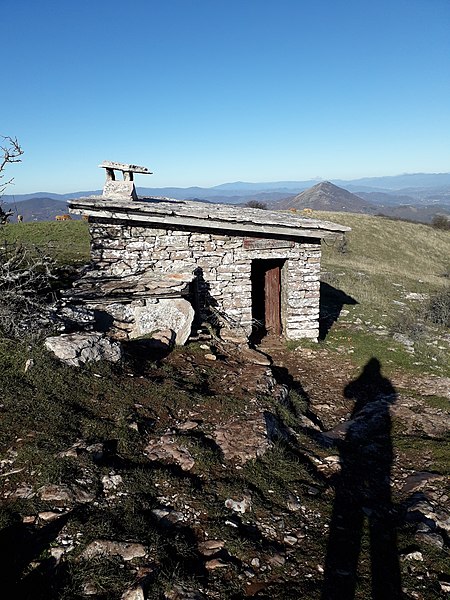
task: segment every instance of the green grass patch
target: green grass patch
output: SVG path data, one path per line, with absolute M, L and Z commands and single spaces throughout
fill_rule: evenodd
M 88 224 L 84 221 L 64 221 L 62 222 L 44 222 L 13 224 L 8 224 L 0 228 L 0 245 L 5 243 L 12 244 L 20 244 L 32 248 L 37 248 L 54 259 L 59 265 L 84 263 L 90 260 L 89 239 L 89 233 Z
M 252 461 L 246 464 L 243 471 L 243 478 L 254 488 L 258 490 L 261 497 L 276 504 L 284 505 L 287 501 L 286 490 L 291 488 L 294 492 L 297 486 L 299 491 L 303 485 L 309 484 L 313 485 L 315 481 L 311 476 L 299 458 L 281 443 L 275 443 L 273 447 L 265 453 L 261 459 Z
M 438 439 L 423 437 L 401 435 L 401 431 L 399 431 L 401 424 L 394 426 L 394 430 L 395 446 L 397 450 L 406 454 L 412 465 L 422 464 L 425 459 L 427 470 L 445 475 L 450 475 L 450 433 Z
M 424 399 L 426 403 L 430 406 L 439 410 L 450 411 L 450 401 L 447 397 L 436 396 L 425 396 Z M 450 450 L 449 453 L 450 455 Z
M 400 369 L 415 372 L 421 372 L 423 369 L 423 365 L 416 365 L 417 357 L 406 352 L 403 346 L 389 338 L 379 337 L 369 334 L 365 331 L 350 330 L 340 327 L 334 327 L 322 345 L 338 353 L 348 355 L 357 367 L 362 368 L 371 358 L 376 357 L 380 362 L 384 371 L 387 375 L 395 373 Z

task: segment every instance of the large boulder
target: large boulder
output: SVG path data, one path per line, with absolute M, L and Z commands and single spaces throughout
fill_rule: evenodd
M 139 300 L 128 303 L 105 303 L 100 307 L 106 323 L 109 317 L 112 321 L 109 331 L 111 335 L 120 339 L 134 339 L 144 337 L 152 337 L 159 332 L 172 330 L 175 334 L 175 344 L 184 345 L 190 335 L 194 316 L 194 310 L 190 302 L 182 298 L 155 299 Z
M 175 343 L 178 345 L 184 345 L 190 335 L 194 316 L 194 310 L 189 301 L 181 298 L 173 299 L 160 299 L 151 303 L 147 302 L 145 306 L 139 306 L 134 309 L 134 321 L 133 328 L 130 334 L 131 339 L 154 333 L 156 331 L 167 330 L 171 330 L 175 332 Z
M 105 360 L 111 362 L 118 362 L 122 356 L 122 352 L 120 343 L 110 339 L 101 333 L 91 332 L 84 332 L 80 333 L 64 334 L 58 336 L 50 337 L 45 340 L 45 347 L 52 352 L 63 362 L 72 366 L 79 366 L 84 363 Z

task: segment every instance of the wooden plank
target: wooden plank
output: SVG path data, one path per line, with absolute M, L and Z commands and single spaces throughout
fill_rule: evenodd
M 280 285 L 281 281 L 281 269 L 279 265 L 268 268 L 265 273 L 265 324 L 268 335 L 281 335 L 281 289 Z

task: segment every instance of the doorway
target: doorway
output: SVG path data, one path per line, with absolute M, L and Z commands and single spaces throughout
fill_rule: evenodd
M 251 279 L 252 283 L 252 314 L 253 328 L 251 338 L 252 343 L 259 343 L 265 336 L 280 336 L 282 332 L 281 307 L 281 276 L 282 270 L 285 260 L 281 259 L 256 259 L 252 261 Z

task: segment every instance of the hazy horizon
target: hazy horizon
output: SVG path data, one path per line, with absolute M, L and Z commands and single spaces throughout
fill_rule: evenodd
M 426 176 L 450 176 L 450 172 L 433 172 L 401 173 L 394 175 L 390 175 L 375 177 L 364 177 L 353 179 L 332 178 L 328 179 L 316 178 L 310 178 L 299 180 L 263 181 L 240 181 L 236 180 L 227 182 L 222 182 L 211 186 L 191 185 L 167 185 L 161 186 L 151 185 L 151 178 L 141 177 L 144 181 L 140 183 L 138 174 L 135 181 L 137 189 L 177 189 L 175 188 L 184 189 L 194 188 L 209 190 L 217 188 L 219 192 L 222 186 L 230 191 L 234 189 L 238 190 L 243 188 L 233 188 L 232 185 L 241 186 L 261 186 L 268 185 L 267 189 L 286 186 L 287 190 L 296 184 L 313 184 L 328 181 L 342 183 L 342 185 L 353 183 L 356 185 L 358 182 L 367 180 L 368 185 L 371 179 L 374 179 L 373 188 L 378 187 L 374 182 L 378 179 L 394 179 L 403 177 Z M 90 188 L 81 184 L 75 189 L 65 189 L 60 191 L 50 188 L 36 189 L 32 189 L 25 191 L 17 192 L 14 182 L 10 184 L 4 194 L 5 198 L 17 196 L 36 194 L 52 194 L 61 195 L 92 191 L 101 191 L 103 187 L 103 179 L 97 187 Z M 402 187 L 395 186 L 392 191 L 401 191 Z M 388 187 L 379 186 L 380 190 L 389 189 Z M 417 184 L 410 187 L 422 187 Z M 360 187 L 364 187 L 363 183 Z

